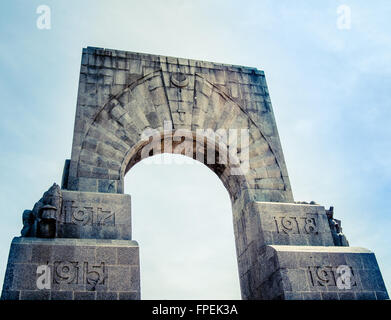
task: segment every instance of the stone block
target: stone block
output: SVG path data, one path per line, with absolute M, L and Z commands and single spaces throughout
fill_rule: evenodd
M 285 299 L 312 299 L 333 300 L 345 300 L 357 299 L 361 300 L 380 299 L 388 299 L 388 295 L 374 254 L 365 248 L 347 247 L 303 246 L 286 246 L 274 245 L 272 246 L 266 246 L 265 254 L 276 256 L 277 262 L 274 266 L 270 266 L 272 270 L 265 271 L 271 275 L 268 280 L 264 281 L 260 288 L 265 286 L 271 278 L 276 277 L 281 279 L 280 286 L 274 287 L 272 296 L 266 298 L 273 299 L 280 297 L 283 293 Z M 337 265 L 337 263 L 346 261 L 346 264 Z M 360 261 L 360 264 L 356 263 L 350 265 L 349 262 L 355 262 Z M 336 256 L 342 256 L 338 260 Z M 351 259 L 346 259 L 347 255 Z
M 108 268 L 109 286 L 109 290 L 112 291 L 130 291 L 131 289 L 131 267 L 129 266 L 121 266 L 115 265 L 117 266 L 111 266 Z
M 27 290 L 23 290 L 22 292 L 21 290 L 20 300 L 50 300 L 50 293 L 49 291 L 45 291 Z
M 57 236 L 61 238 L 80 238 L 103 239 L 108 239 L 131 240 L 131 200 L 129 195 L 72 191 L 62 190 L 63 198 L 63 202 L 62 209 L 57 224 Z
M 322 246 L 330 246 L 334 245 L 333 240 L 324 207 L 319 205 L 294 204 L 288 203 L 262 202 L 255 201 L 251 203 L 250 210 L 259 215 L 265 245 L 299 245 Z
M 118 293 L 116 292 L 97 292 L 96 295 L 96 300 L 118 300 Z M 130 298 L 129 300 L 131 300 Z
M 338 293 L 339 299 L 337 300 L 354 300 L 356 299 L 356 295 L 355 292 L 340 292 Z
M 92 291 L 84 291 L 80 292 L 74 292 L 74 300 L 96 300 L 96 292 Z
M 120 248 L 117 248 L 117 264 L 120 265 L 138 265 L 139 263 L 139 254 L 138 249 L 122 247 L 118 247 Z
M 321 293 L 319 292 L 305 292 L 301 293 L 302 300 L 322 300 Z M 289 297 L 288 295 L 287 297 Z
M 1 298 L 1 300 L 20 300 L 20 291 L 3 290 Z
M 115 265 L 117 262 L 117 250 L 114 250 L 110 247 L 97 247 L 96 250 L 96 257 L 98 260 L 107 261 L 107 263 L 111 265 Z
M 48 239 L 15 237 L 12 242 L 2 293 L 2 300 L 71 300 L 120 299 L 120 293 L 122 294 L 121 298 L 135 298 L 140 297 L 140 291 L 139 252 L 136 241 L 122 240 L 66 239 Z M 49 288 L 38 289 L 39 278 L 48 275 Z M 32 255 L 26 254 L 24 258 L 14 253 L 21 252 L 32 252 Z M 48 266 L 45 271 L 38 272 L 38 266 Z M 118 260 L 117 252 L 120 252 Z
M 140 292 L 119 292 L 119 300 L 140 300 L 141 298 L 140 296 Z
M 50 300 L 73 300 L 73 292 L 71 291 L 51 291 L 51 295 Z

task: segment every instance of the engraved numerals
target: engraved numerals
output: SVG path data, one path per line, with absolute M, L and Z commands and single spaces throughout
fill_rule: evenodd
M 273 216 L 275 222 L 277 233 L 293 234 L 318 234 L 318 225 L 317 221 L 316 216 L 311 217 L 309 214 L 305 217 L 285 216 Z
M 100 285 L 104 285 L 106 276 L 105 271 L 106 271 L 104 262 L 103 262 L 99 265 L 94 265 L 90 267 L 89 268 L 88 262 L 84 262 L 83 265 L 83 283 L 90 285 L 94 287 L 98 284 Z
M 348 288 L 349 289 L 352 287 L 357 285 L 355 279 L 355 275 L 352 267 L 348 266 L 342 266 L 349 270 L 343 270 L 341 273 L 341 266 L 337 267 L 329 266 L 309 266 L 308 269 L 311 285 L 315 287 L 329 287 L 336 286 L 339 288 L 341 283 L 344 285 L 347 283 L 350 286 L 344 286 L 344 289 Z
M 69 284 L 85 284 L 93 287 L 93 288 L 97 285 L 105 285 L 106 276 L 106 270 L 104 261 L 96 265 L 91 265 L 87 262 L 56 261 L 53 265 L 54 269 L 53 276 L 53 283 L 58 284 L 62 283 Z
M 53 283 L 57 283 L 57 284 L 61 283 L 72 284 L 77 284 L 78 282 L 79 269 L 78 262 L 59 261 L 54 263 Z
M 61 217 L 61 222 L 75 224 L 83 226 L 88 225 L 115 225 L 115 213 L 110 210 L 106 210 L 101 207 L 87 206 L 77 206 L 72 201 L 64 202 Z

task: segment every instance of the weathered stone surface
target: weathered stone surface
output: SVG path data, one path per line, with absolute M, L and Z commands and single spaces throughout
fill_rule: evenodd
M 36 204 L 33 209 L 23 212 L 23 238 L 15 238 L 12 242 L 1 299 L 106 300 L 140 299 L 140 263 L 137 243 L 131 241 L 131 219 L 130 196 L 124 195 L 124 175 L 137 163 L 147 157 L 164 152 L 182 154 L 201 161 L 217 174 L 228 191 L 232 203 L 234 228 L 242 298 L 247 299 L 387 299 L 388 297 L 374 254 L 362 248 L 350 248 L 341 228 L 341 222 L 333 217 L 333 211 L 312 203 L 294 203 L 292 192 L 266 83 L 264 72 L 254 68 L 90 47 L 83 49 L 71 159 L 65 163 L 61 187 L 53 185 Z M 37 269 L 41 265 L 51 272 L 50 289 L 37 289 Z M 349 289 L 339 287 L 338 273 L 349 272 L 353 283 Z M 229 134 L 234 129 L 241 133 L 234 145 Z
M 324 207 L 319 205 L 291 204 L 287 203 L 253 202 L 248 210 L 254 210 L 259 214 L 261 226 L 263 234 L 264 244 L 293 245 L 328 246 L 333 246 L 334 243 Z
M 23 228 L 21 232 L 22 236 L 30 237 L 49 238 L 80 238 L 103 239 L 114 239 L 131 240 L 131 200 L 130 195 L 126 195 L 106 193 L 81 192 L 64 190 L 60 190 L 58 185 L 54 184 L 35 205 L 33 210 L 25 210 L 23 213 Z
M 347 300 L 388 299 L 388 295 L 374 254 L 366 249 L 354 247 L 295 246 L 282 246 L 274 245 L 265 247 L 260 258 L 267 263 L 261 266 L 253 266 L 259 269 L 258 272 L 247 273 L 241 277 L 241 282 L 243 298 L 261 299 L 314 300 Z M 348 269 L 349 275 L 343 273 Z
M 139 251 L 137 242 L 125 240 L 60 239 L 48 239 L 17 237 L 12 241 L 2 294 L 2 299 L 13 300 L 98 300 L 104 299 L 119 300 L 120 296 L 139 300 L 140 294 Z M 48 266 L 50 274 L 50 289 L 38 289 L 37 281 L 41 273 L 37 273 L 37 268 L 42 265 Z
M 239 214 L 234 214 L 234 226 L 242 295 L 244 299 L 365 299 L 370 297 L 383 300 L 387 293 L 376 260 L 375 255 L 366 249 L 346 247 L 335 247 L 334 241 L 324 207 L 318 205 L 279 203 L 255 202 L 250 200 L 241 203 Z M 316 281 L 316 276 L 327 271 L 334 281 L 337 270 L 337 266 L 346 265 L 352 268 L 353 277 L 359 284 L 352 286 L 352 290 L 341 290 L 330 282 L 324 281 Z M 313 275 L 314 282 L 309 283 L 308 275 Z M 365 282 L 365 287 L 358 285 Z
M 128 154 L 136 154 L 141 133 L 147 128 L 162 130 L 165 121 L 171 121 L 174 129 L 187 129 L 193 132 L 197 129 L 249 129 L 252 141 L 249 145 L 251 155 L 251 169 L 247 177 L 249 184 L 248 189 L 261 201 L 293 201 L 289 180 L 266 85 L 264 73 L 254 68 L 183 59 L 87 47 L 83 52 L 72 152 L 68 173 L 68 177 L 64 177 L 65 189 L 79 191 L 114 193 L 123 193 L 123 174 L 139 160 L 128 158 Z M 236 197 L 237 190 L 227 186 L 232 198 Z M 258 174 L 267 166 L 266 175 Z M 256 143 L 262 143 L 266 148 L 258 148 Z M 133 131 L 131 139 L 125 132 L 129 133 Z M 218 175 L 222 173 L 212 168 Z M 267 164 L 261 159 L 268 159 Z
M 130 195 L 111 194 L 101 193 L 80 192 L 63 190 L 63 202 L 60 216 L 58 217 L 57 234 L 59 238 L 80 238 L 103 239 L 114 239 L 131 240 L 131 200 Z

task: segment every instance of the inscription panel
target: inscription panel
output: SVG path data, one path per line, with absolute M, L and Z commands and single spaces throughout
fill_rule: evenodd
M 283 286 L 275 290 L 285 290 L 284 295 L 290 299 L 340 299 L 382 299 L 388 297 L 382 277 L 374 254 L 367 249 L 355 247 L 309 246 L 274 245 L 266 246 L 264 257 L 275 257 L 275 262 L 271 263 L 268 272 L 271 274 L 279 274 L 276 279 L 276 283 L 282 279 Z
M 107 268 L 105 268 L 105 262 L 101 262 L 100 264 L 92 264 L 86 261 L 82 262 L 78 261 L 55 261 L 53 264 L 53 284 L 82 284 L 87 285 L 87 290 L 94 290 L 97 285 L 105 286 L 107 283 Z
M 309 266 L 308 269 L 310 284 L 313 287 L 337 287 L 334 289 L 354 289 L 354 287 L 357 287 L 357 284 L 355 276 L 355 272 L 351 266 L 342 266 L 343 268 L 340 266 Z
M 89 299 L 122 299 L 140 299 L 139 249 L 136 241 L 118 240 L 64 239 L 46 239 L 30 237 L 17 237 L 12 241 L 10 260 L 7 266 L 6 275 L 2 295 L 3 299 L 14 295 L 14 299 L 21 300 L 26 299 L 77 300 L 82 298 Z
M 75 201 L 64 201 L 59 221 L 62 223 L 69 223 L 83 226 L 86 225 L 95 225 L 99 226 L 106 225 L 115 225 L 115 212 L 111 210 L 107 207 L 99 207 L 93 204 L 85 204 L 82 206 L 78 205 Z
M 318 225 L 317 216 L 308 214 L 306 217 L 290 216 L 273 216 L 276 225 L 276 229 L 277 233 L 294 234 L 318 234 Z
M 249 210 L 253 210 L 255 214 L 259 215 L 261 223 L 264 241 L 266 245 L 301 245 L 324 246 L 330 246 L 334 245 L 333 239 L 324 206 L 316 205 L 281 203 L 261 202 L 253 202 Z
M 79 192 L 63 190 L 63 198 L 62 207 L 57 218 L 57 235 L 61 238 L 76 238 L 99 239 L 112 239 L 131 240 L 131 204 L 129 195 L 101 193 Z

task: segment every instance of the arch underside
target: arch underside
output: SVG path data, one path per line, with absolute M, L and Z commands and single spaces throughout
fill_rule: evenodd
M 107 189 L 98 191 L 123 193 L 123 179 L 126 172 L 141 159 L 139 153 L 141 148 L 145 143 L 141 135 L 147 130 L 154 129 L 159 132 L 167 132 L 167 122 L 172 127 L 168 128 L 173 132 L 178 129 L 184 129 L 195 135 L 198 129 L 249 129 L 249 145 L 242 145 L 237 154 L 239 159 L 247 151 L 249 158 L 249 170 L 241 176 L 228 174 L 226 169 L 230 165 L 208 165 L 222 180 L 228 190 L 232 200 L 236 199 L 239 191 L 244 189 L 265 192 L 273 192 L 280 195 L 283 202 L 286 194 L 290 192 L 289 182 L 287 182 L 272 146 L 260 128 L 234 99 L 197 73 L 191 79 L 186 91 L 173 85 L 166 86 L 161 70 L 158 70 L 135 81 L 101 107 L 89 121 L 77 159 L 77 179 L 95 179 L 111 181 L 107 185 Z M 197 148 L 195 138 L 193 147 Z

